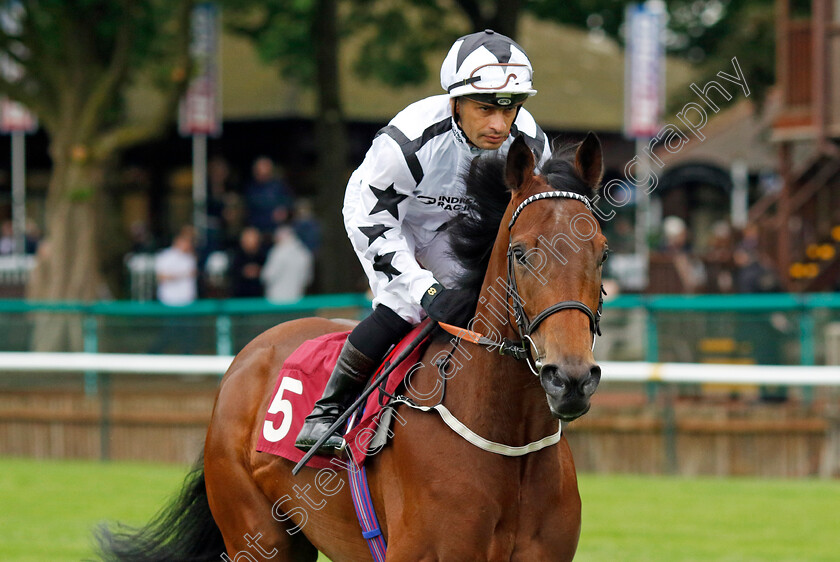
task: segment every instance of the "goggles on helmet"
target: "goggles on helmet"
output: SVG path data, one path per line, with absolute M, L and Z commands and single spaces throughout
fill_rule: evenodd
M 455 42 L 443 62 L 441 69 L 441 84 L 451 97 L 468 96 L 483 94 L 523 94 L 527 96 L 537 94 L 532 85 L 533 73 L 530 61 L 522 48 L 510 38 L 487 29 L 486 31 L 465 36 Z M 500 96 L 502 106 L 509 98 Z

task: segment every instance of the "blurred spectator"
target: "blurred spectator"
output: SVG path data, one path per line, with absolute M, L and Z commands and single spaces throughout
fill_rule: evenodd
M 27 218 L 25 225 L 25 253 L 30 254 L 34 254 L 36 253 L 41 240 L 41 230 L 37 223 L 33 220 Z
M 635 253 L 635 240 L 636 236 L 633 223 L 626 217 L 618 216 L 612 224 L 613 230 L 608 236 L 610 251 L 616 254 L 630 254 Z
M 246 212 L 242 198 L 237 193 L 229 192 L 223 198 L 221 214 L 222 222 L 221 244 L 224 251 L 232 251 L 239 245 L 239 237 L 245 225 L 246 217 Z
M 705 282 L 705 272 L 702 262 L 693 255 L 688 238 L 688 231 L 685 223 L 680 217 L 670 216 L 663 220 L 664 245 L 662 250 L 672 261 L 677 272 L 683 292 L 690 293 L 695 293 L 701 290 Z
M 155 260 L 155 272 L 158 285 L 157 292 L 158 300 L 167 306 L 183 306 L 191 303 L 197 298 L 197 265 L 194 247 L 194 232 L 192 227 L 183 227 L 176 236 L 171 246 L 158 254 Z
M 293 225 L 295 233 L 299 239 L 313 255 L 316 255 L 320 247 L 322 240 L 322 235 L 321 226 L 318 220 L 314 217 L 312 202 L 308 199 L 302 198 L 296 201 L 293 218 Z
M 777 292 L 782 290 L 780 281 L 772 266 L 763 259 L 759 252 L 759 231 L 755 225 L 747 225 L 743 232 L 741 240 L 736 247 L 733 258 L 736 269 L 735 278 L 735 290 L 739 293 Z
M 306 288 L 312 280 L 313 272 L 313 261 L 312 254 L 298 238 L 292 228 L 288 226 L 283 226 L 278 228 L 275 234 L 275 242 L 270 250 L 261 274 L 261 279 L 265 287 L 266 298 L 273 302 L 292 302 L 300 299 L 305 293 Z
M 250 225 L 256 228 L 265 235 L 273 233 L 275 227 L 287 222 L 290 218 L 294 202 L 294 194 L 286 183 L 280 178 L 276 176 L 274 164 L 271 159 L 263 156 L 256 159 L 252 167 L 253 180 L 247 187 L 245 191 L 245 200 L 248 212 L 248 221 Z
M 733 256 L 733 242 L 732 229 L 727 221 L 718 221 L 712 225 L 712 231 L 708 249 L 703 258 L 707 273 L 708 286 L 706 291 L 717 293 L 727 293 L 732 292 L 734 283 L 733 276 L 734 265 Z
M 0 255 L 11 255 L 17 253 L 18 250 L 15 238 L 14 226 L 12 220 L 4 220 L 0 226 Z M 41 235 L 40 229 L 37 224 L 33 220 L 27 219 L 24 232 L 24 245 L 23 252 L 27 254 L 36 254 Z
M 231 262 L 231 288 L 233 297 L 260 297 L 264 295 L 264 291 L 260 276 L 264 264 L 266 260 L 266 253 L 262 241 L 262 237 L 259 230 L 254 227 L 247 227 L 241 233 L 239 245 L 234 252 Z
M 226 205 L 229 200 L 228 195 L 236 192 L 237 188 L 227 160 L 218 155 L 211 158 L 208 165 L 207 224 L 207 251 L 210 252 L 225 249 L 226 235 L 226 228 L 224 212 Z M 237 232 L 242 226 L 237 227 Z
M 14 228 L 11 220 L 4 220 L 0 226 L 0 255 L 11 255 L 15 253 L 15 247 Z
M 158 300 L 168 306 L 187 306 L 197 299 L 197 264 L 194 247 L 195 241 L 195 231 L 190 225 L 181 228 L 170 247 L 160 252 L 155 258 L 155 269 L 158 286 L 157 290 Z M 149 349 L 149 353 L 158 354 L 171 349 L 174 353 L 190 354 L 195 350 L 196 336 L 192 318 L 175 315 L 169 315 L 164 318 L 165 325 Z

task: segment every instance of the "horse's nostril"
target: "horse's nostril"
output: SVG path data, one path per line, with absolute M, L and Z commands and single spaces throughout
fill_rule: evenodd
M 544 388 L 547 392 L 556 393 L 565 393 L 569 387 L 570 378 L 565 373 L 561 371 L 557 365 L 553 364 L 546 365 L 543 365 L 540 371 L 540 378 Z
M 599 366 L 595 365 L 590 368 L 588 373 L 580 379 L 579 384 L 580 392 L 585 396 L 591 396 L 596 390 L 600 382 L 601 374 L 601 370 Z

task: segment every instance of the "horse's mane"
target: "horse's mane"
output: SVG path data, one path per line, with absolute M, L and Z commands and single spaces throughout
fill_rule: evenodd
M 471 202 L 469 210 L 450 223 L 451 256 L 466 270 L 455 284 L 460 288 L 479 290 L 483 281 L 503 215 L 510 201 L 510 192 L 505 183 L 504 176 L 506 160 L 498 155 L 476 157 L 465 175 L 466 193 Z M 559 145 L 539 172 L 553 189 L 568 191 L 587 196 L 591 196 L 591 190 L 580 177 L 572 163 L 577 145 Z

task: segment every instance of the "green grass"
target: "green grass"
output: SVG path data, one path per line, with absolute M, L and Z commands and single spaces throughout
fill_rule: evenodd
M 151 517 L 180 487 L 179 483 L 186 474 L 186 467 L 132 463 L 101 463 L 77 461 L 41 461 L 18 459 L 0 459 L 0 554 L 0 561 L 40 561 L 81 560 L 92 556 L 91 530 L 100 522 L 108 520 L 121 520 L 131 524 L 141 524 Z
M 729 562 L 770 561 L 840 561 L 840 482 L 812 480 L 726 479 L 690 479 L 658 477 L 581 475 L 579 483 L 583 505 L 583 525 L 577 561 L 725 561 Z
M 583 528 L 577 559 L 582 562 L 667 561 L 832 561 L 840 559 L 840 481 L 731 479 L 693 479 L 580 475 L 580 488 L 583 501 Z M 144 524 L 179 488 L 188 467 L 134 463 L 53 462 L 0 458 L 0 561 L 54 562 L 91 558 L 91 529 L 100 522 L 118 520 L 135 525 Z

